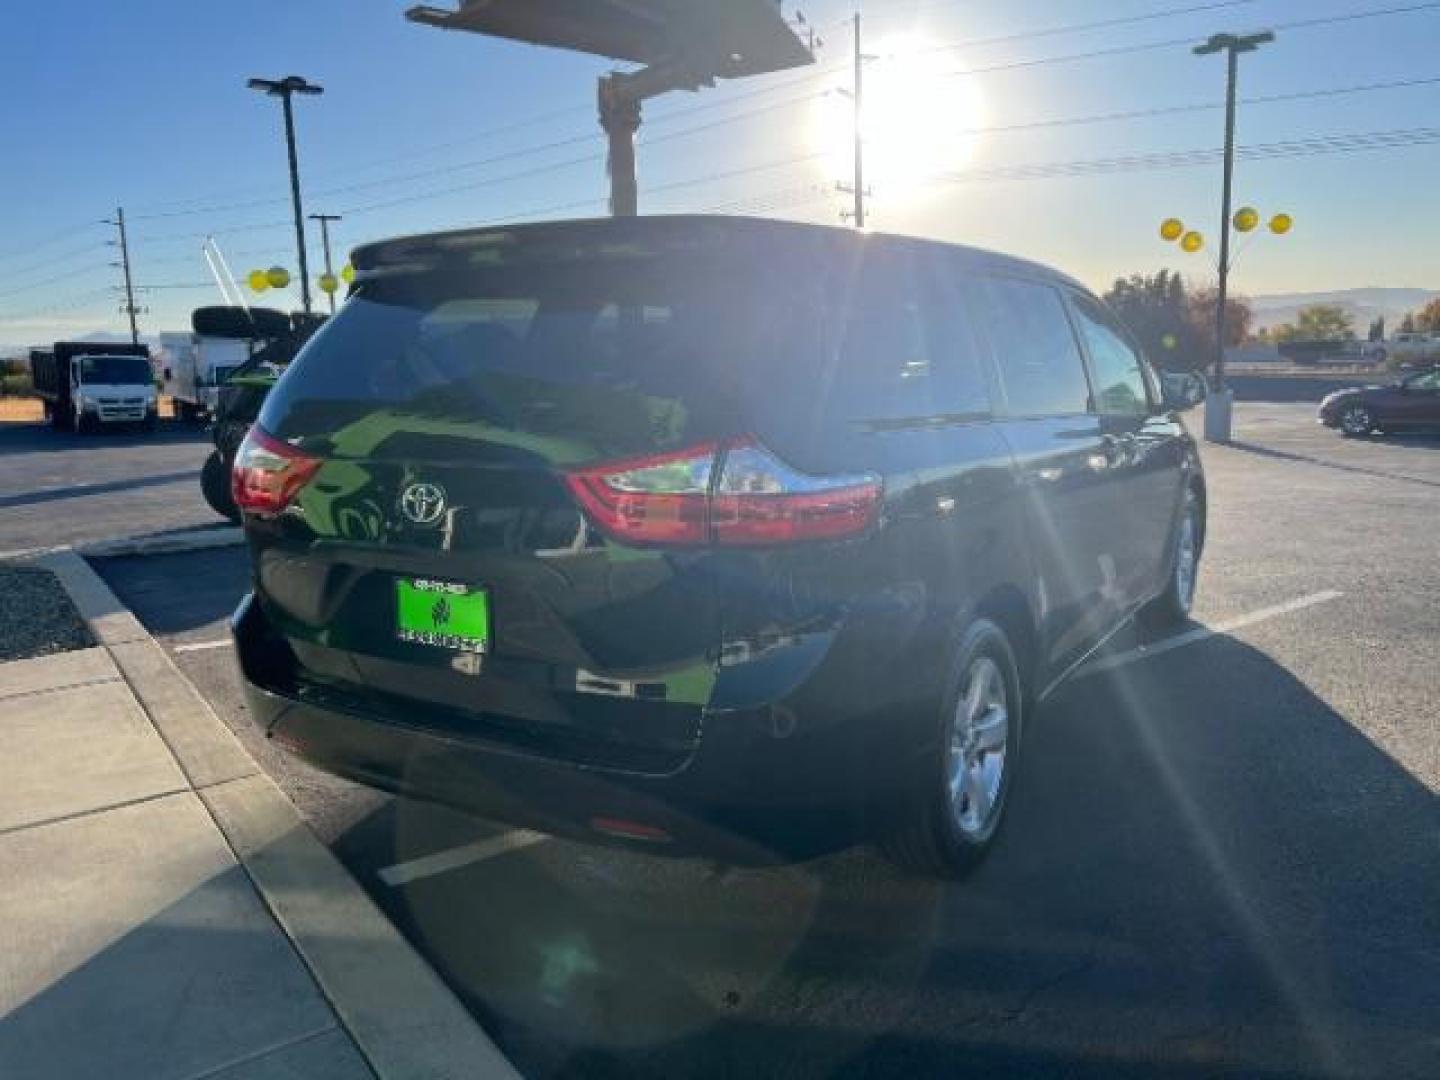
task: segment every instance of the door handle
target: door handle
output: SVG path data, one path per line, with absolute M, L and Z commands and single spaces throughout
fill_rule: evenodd
M 1115 435 L 1105 434 L 1100 437 L 1099 448 L 1087 456 L 1087 465 L 1092 471 L 1103 472 L 1121 463 L 1123 455 L 1119 438 Z
M 1102 446 L 1108 465 L 1112 467 L 1123 466 L 1133 460 L 1137 440 L 1133 434 L 1106 434 L 1102 436 Z

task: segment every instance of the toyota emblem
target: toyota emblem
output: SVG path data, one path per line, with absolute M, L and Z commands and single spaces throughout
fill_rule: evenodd
M 417 482 L 409 485 L 403 490 L 400 499 L 400 508 L 405 517 L 416 524 L 429 525 L 438 521 L 444 512 L 446 504 L 446 496 L 444 490 L 437 484 L 426 482 Z

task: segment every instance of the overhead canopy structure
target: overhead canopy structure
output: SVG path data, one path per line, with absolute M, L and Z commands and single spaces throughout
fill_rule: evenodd
M 640 122 L 640 104 L 644 99 L 675 89 L 695 89 L 722 80 L 756 75 L 807 65 L 814 58 L 784 18 L 776 0 L 463 0 L 456 11 L 421 5 L 405 12 L 408 20 L 445 29 L 460 30 L 597 55 L 644 65 L 638 72 L 609 74 L 599 81 L 599 115 L 610 141 L 611 208 L 617 216 L 637 213 L 633 139 Z

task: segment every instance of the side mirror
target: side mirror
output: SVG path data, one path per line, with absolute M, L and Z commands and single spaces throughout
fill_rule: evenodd
M 1206 397 L 1206 385 L 1204 379 L 1196 373 L 1186 372 L 1182 373 L 1161 373 L 1163 405 L 1169 410 L 1176 411 L 1186 411 L 1198 405 Z

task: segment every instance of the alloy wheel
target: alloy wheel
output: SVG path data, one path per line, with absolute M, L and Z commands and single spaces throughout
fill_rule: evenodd
M 1360 435 L 1366 434 L 1373 428 L 1373 421 L 1367 410 L 1359 405 L 1348 409 L 1341 415 L 1341 427 L 1347 434 Z
M 1193 604 L 1198 564 L 1198 530 L 1193 496 L 1188 496 L 1186 508 L 1179 530 L 1175 563 L 1175 588 L 1176 598 L 1182 611 L 1188 614 Z
M 947 750 L 947 779 L 952 820 L 961 832 L 971 837 L 982 836 L 989 830 L 998 811 L 1009 742 L 1009 712 L 1006 680 L 997 662 L 988 655 L 979 655 L 970 663 L 953 718 Z

